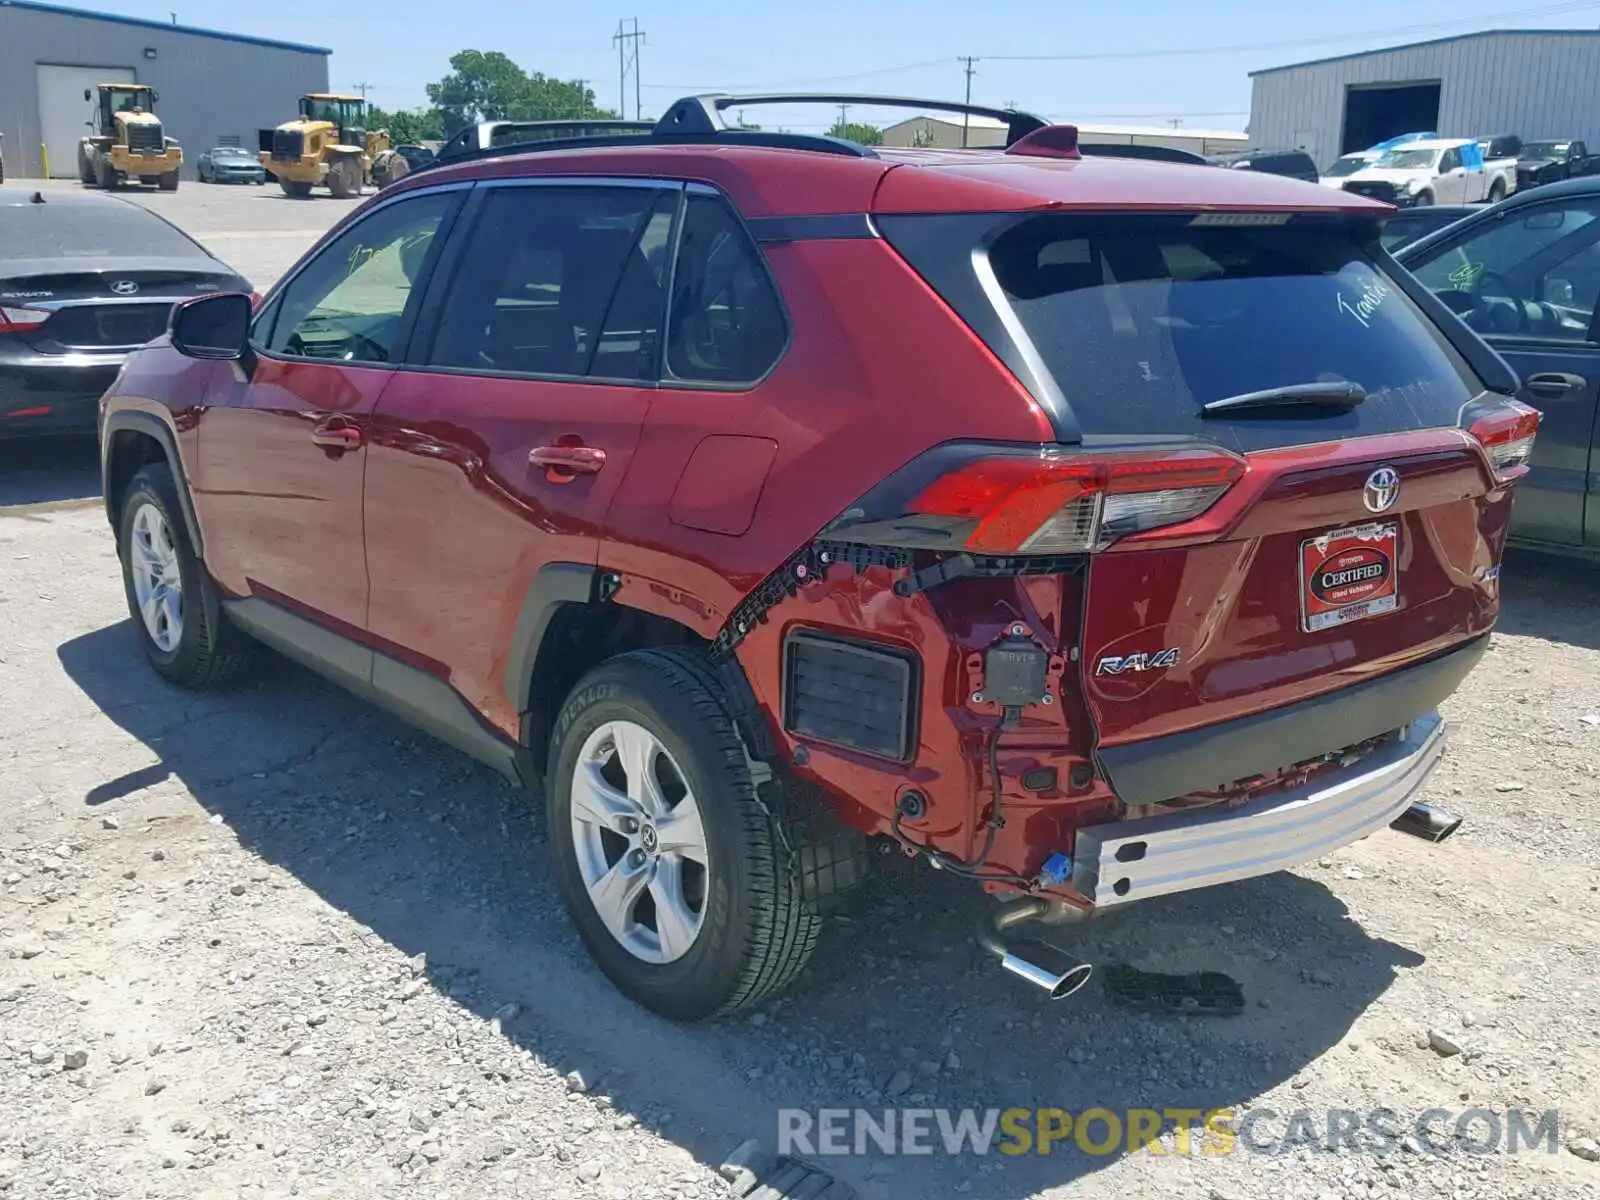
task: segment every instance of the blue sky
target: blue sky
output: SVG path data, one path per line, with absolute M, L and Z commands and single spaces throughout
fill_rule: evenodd
M 1122 4 L 1079 5 L 1053 0 L 820 0 L 781 8 L 696 0 L 618 0 L 615 10 L 501 0 L 279 0 L 244 7 L 235 0 L 57 0 L 78 7 L 166 21 L 174 10 L 180 23 L 332 46 L 330 84 L 342 90 L 366 81 L 373 103 L 402 108 L 424 103 L 423 85 L 446 73 L 448 55 L 459 49 L 501 50 L 529 70 L 592 82 L 601 104 L 618 104 L 618 59 L 612 39 L 620 17 L 637 18 L 647 37 L 641 51 L 644 110 L 647 117 L 686 90 L 838 90 L 960 98 L 965 83 L 959 56 L 977 55 L 973 101 L 1017 106 L 1063 120 L 1156 124 L 1175 119 L 1194 129 L 1244 129 L 1249 105 L 1249 70 L 1484 28 L 1594 28 L 1600 25 L 1600 1 L 1537 4 L 1532 0 L 1419 0 L 1311 5 L 1273 0 L 1130 0 Z M 787 111 L 780 115 L 789 128 L 826 127 L 832 114 Z M 1005 62 L 1006 55 L 1120 56 Z

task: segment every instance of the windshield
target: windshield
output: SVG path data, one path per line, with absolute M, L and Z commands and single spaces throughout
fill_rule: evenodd
M 331 122 L 343 128 L 361 126 L 363 117 L 364 102 L 357 100 L 322 99 L 307 97 L 302 100 L 301 114 L 311 120 Z
M 1378 161 L 1376 165 L 1382 168 L 1397 169 L 1431 169 L 1436 163 L 1442 151 L 1435 149 L 1413 149 L 1392 150 L 1384 154 Z
M 0 207 L 0 264 L 9 259 L 75 258 L 118 256 L 208 258 L 203 250 L 167 222 L 130 203 L 51 202 Z
M 130 88 L 112 88 L 105 95 L 112 111 L 131 111 L 136 109 L 151 110 L 150 92 Z
M 211 157 L 216 158 L 249 158 L 253 160 L 255 157 L 240 147 L 218 147 L 211 150 Z
M 1326 176 L 1333 177 L 1341 177 L 1355 173 L 1373 161 L 1373 155 L 1354 154 L 1342 157 L 1334 162 L 1322 173 Z
M 1526 144 L 1523 149 L 1521 157 L 1525 159 L 1535 159 L 1565 156 L 1570 147 L 1570 142 L 1535 142 Z

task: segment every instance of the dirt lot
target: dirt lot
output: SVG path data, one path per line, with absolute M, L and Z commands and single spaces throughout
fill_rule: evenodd
M 1600 1031 L 1600 838 L 1590 812 L 1600 792 L 1600 571 L 1516 555 L 1504 571 L 1506 610 L 1490 656 L 1448 706 L 1456 737 L 1428 797 L 1466 816 L 1463 831 L 1439 848 L 1386 831 L 1300 871 L 1149 905 L 1084 929 L 1073 945 L 1093 962 L 1226 971 L 1243 983 L 1250 1008 L 1234 1019 L 1153 1017 L 1115 1006 L 1097 986 L 1055 1005 L 999 974 L 967 936 L 983 905 L 965 887 L 923 871 L 892 868 L 832 925 L 801 991 L 752 1017 L 686 1030 L 623 1003 L 588 963 L 549 888 L 538 805 L 480 767 L 286 664 L 272 661 L 230 690 L 198 697 L 165 686 L 139 661 L 108 529 L 92 495 L 92 450 L 12 451 L 0 471 L 0 821 L 0 1194 L 28 1197 L 697 1197 L 729 1194 L 712 1168 L 744 1138 L 776 1142 L 779 1109 L 839 1107 L 1226 1109 L 1255 1122 L 1253 1142 L 1227 1153 L 1087 1154 L 1063 1141 L 1050 1154 L 835 1158 L 828 1165 L 866 1197 L 1301 1197 L 1600 1197 Z M 263 282 L 342 205 L 187 185 L 177 195 L 148 196 L 243 269 L 256 252 Z M 1478 1154 L 1448 1140 L 1454 1115 L 1560 1112 L 1556 1149 Z M 1432 1108 L 1441 1145 L 1318 1149 L 1334 1110 L 1394 1109 L 1401 1133 Z

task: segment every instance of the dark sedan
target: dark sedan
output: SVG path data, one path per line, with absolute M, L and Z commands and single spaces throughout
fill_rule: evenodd
M 1395 257 L 1505 359 L 1521 378 L 1520 399 L 1544 413 L 1526 476 L 1518 482 L 1511 533 L 1518 541 L 1570 554 L 1600 555 L 1600 280 L 1600 177 L 1590 176 L 1521 192 L 1399 250 Z
M 97 428 L 98 400 L 120 370 L 128 351 L 165 334 L 170 310 L 177 300 L 213 292 L 251 292 L 249 283 L 164 219 L 129 201 L 103 195 L 0 187 L 0 438 L 40 434 L 91 433 Z
M 265 184 L 266 172 L 258 158 L 241 147 L 213 147 L 198 157 L 196 168 L 199 181 L 210 183 L 242 183 Z

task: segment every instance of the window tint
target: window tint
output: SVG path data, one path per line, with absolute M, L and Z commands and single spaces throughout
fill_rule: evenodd
M 1586 339 L 1600 293 L 1600 255 L 1594 248 L 1600 237 L 1600 199 L 1580 197 L 1564 204 L 1544 205 L 1481 224 L 1469 237 L 1423 261 L 1406 264 L 1420 281 L 1443 297 L 1477 332 L 1544 337 L 1570 341 Z
M 489 193 L 446 297 L 429 363 L 434 366 L 531 375 L 635 380 L 654 379 L 664 295 L 665 252 L 680 193 L 639 188 L 536 186 L 499 188 Z
M 1438 169 L 1441 174 L 1447 173 L 1462 165 L 1461 156 L 1459 150 L 1452 148 L 1444 151 Z
M 457 203 L 456 193 L 420 196 L 390 205 L 357 222 L 321 251 L 283 291 L 270 332 L 258 321 L 268 351 L 289 356 L 363 363 L 391 362 L 405 313 L 443 221 Z
M 1451 424 L 1480 385 L 1431 323 L 1367 252 L 1371 224 L 1334 218 L 1298 218 L 1282 226 L 1199 225 L 1193 217 L 1053 215 L 1022 218 L 996 217 L 885 216 L 883 233 L 998 352 L 1013 356 L 1003 328 L 1010 322 L 1021 327 L 1086 437 L 1170 435 L 1201 438 L 1242 450 Z M 1297 385 L 1346 382 L 1361 386 L 1367 398 L 1354 412 L 1232 419 L 1203 415 L 1202 405 L 1243 394 Z M 973 264 L 973 248 L 988 243 L 987 263 Z
M 786 344 L 787 330 L 780 302 L 757 249 L 736 215 L 718 198 L 700 195 L 689 196 L 675 273 L 667 351 L 668 372 L 679 381 L 718 384 L 744 384 L 756 382 L 772 368 Z

